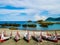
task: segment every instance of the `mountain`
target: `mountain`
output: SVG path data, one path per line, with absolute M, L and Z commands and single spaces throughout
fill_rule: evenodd
M 45 20 L 47 21 L 60 21 L 60 17 L 56 18 L 54 18 L 50 17 Z

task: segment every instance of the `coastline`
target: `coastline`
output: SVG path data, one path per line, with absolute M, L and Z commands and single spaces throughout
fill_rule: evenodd
M 13 34 L 11 35 L 15 36 L 16 32 L 18 31 L 22 38 L 27 31 L 25 30 L 12 30 L 5 28 L 0 28 L 0 32 L 6 31 L 7 34 L 10 34 L 12 31 Z M 33 35 L 33 31 L 34 31 L 38 36 L 41 31 L 42 31 L 44 35 L 45 35 L 47 31 L 49 32 L 47 33 L 54 34 L 55 34 L 55 31 L 59 34 L 60 34 L 60 30 L 33 30 L 29 30 L 29 32 L 32 36 Z
M 6 28 L 0 28 L 0 32 L 3 32 L 5 30 L 8 35 L 12 32 L 10 31 L 12 31 L 13 35 L 12 33 L 13 37 L 7 41 L 3 42 L 5 43 L 0 43 L 1 45 L 21 45 L 19 44 L 26 45 L 38 45 L 36 44 L 43 45 L 56 45 L 54 44 L 60 45 L 60 41 L 58 41 L 58 43 L 51 42 L 49 41 L 43 40 L 43 42 L 37 42 L 31 38 L 30 42 L 28 44 L 24 39 L 23 41 L 23 37 L 26 32 L 26 30 L 12 30 Z M 17 42 L 16 43 L 13 39 L 17 31 L 18 31 L 20 35 L 20 39 L 22 40 L 20 40 Z M 48 31 L 50 34 L 54 34 L 56 32 L 54 31 Z M 38 36 L 40 32 L 41 31 L 34 31 Z M 33 35 L 33 31 L 30 31 L 29 31 L 31 35 Z M 58 29 L 57 32 L 58 33 L 60 34 L 60 31 Z M 43 35 L 44 34 L 47 32 L 45 31 L 43 31 Z M 9 43 L 10 44 L 8 44 L 8 43 Z

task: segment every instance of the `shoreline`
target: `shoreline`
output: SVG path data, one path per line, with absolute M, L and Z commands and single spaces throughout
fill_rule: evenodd
M 39 42 L 36 42 L 35 40 L 32 39 L 32 37 L 29 43 L 27 43 L 23 38 L 25 33 L 26 33 L 26 30 L 11 30 L 6 28 L 0 28 L 0 32 L 2 32 L 2 31 L 6 31 L 6 34 L 9 35 L 11 34 L 11 31 L 12 31 L 12 39 L 9 39 L 9 40 L 3 43 L 2 43 L 2 45 L 16 45 L 17 44 L 18 45 L 22 44 L 22 45 L 31 45 L 31 44 L 34 45 Z M 55 45 L 55 43 L 54 42 L 50 42 L 50 41 L 43 40 L 43 41 L 39 43 L 39 45 L 48 45 L 48 44 L 52 44 L 53 45 L 54 44 Z M 16 44 L 15 41 L 13 39 L 15 37 L 17 31 L 19 32 L 20 35 L 20 38 L 21 40 L 19 40 Z M 40 31 L 34 31 L 37 37 L 38 35 L 40 35 Z M 55 34 L 55 31 L 48 31 L 49 34 Z M 42 31 L 44 36 L 46 34 L 46 31 Z M 33 35 L 33 31 L 29 31 L 30 34 Z M 57 32 L 60 35 L 60 31 L 57 30 Z M 60 39 L 59 42 L 57 43 L 58 44 L 60 45 Z M 33 43 L 33 42 L 35 42 Z M 8 44 L 8 43 L 10 43 Z M 47 44 L 47 43 L 49 43 Z M 1 43 L 0 44 L 1 44 Z
M 60 30 L 27 30 L 30 31 L 60 31 Z M 1 29 L 9 29 L 7 28 L 0 28 Z M 20 30 L 23 31 L 27 31 L 25 30 Z M 21 29 L 17 29 L 15 30 L 19 30 Z M 11 30 L 10 28 L 9 30 Z
M 35 32 L 42 31 L 60 31 L 60 30 L 27 30 L 30 31 L 37 31 Z M 1 29 L 5 30 L 9 30 L 13 31 L 12 29 L 4 28 L 0 28 L 1 31 Z M 14 30 L 15 31 L 27 31 L 25 30 L 20 30 L 16 29 L 18 30 Z
M 24 35 L 27 31 L 26 30 L 12 30 L 5 28 L 0 28 L 0 32 L 6 31 L 6 35 L 7 33 L 9 35 L 11 32 L 11 30 L 13 34 L 11 35 L 15 36 L 16 32 L 18 31 L 21 37 L 25 36 Z M 47 30 L 42 31 L 43 33 L 43 35 L 45 35 L 47 31 L 48 31 L 49 34 L 55 34 L 55 30 L 51 30 L 51 31 Z M 42 30 L 36 31 L 37 30 L 34 31 L 36 35 L 39 35 L 41 31 Z M 28 30 L 30 31 L 28 32 L 32 35 L 33 35 L 33 31 Z M 60 30 L 56 30 L 57 33 L 60 34 Z

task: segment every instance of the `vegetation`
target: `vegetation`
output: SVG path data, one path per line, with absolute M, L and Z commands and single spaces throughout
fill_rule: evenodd
M 33 21 L 30 20 L 27 21 L 28 23 Z
M 26 27 L 27 27 L 27 24 L 24 24 L 21 26 Z
M 60 22 L 56 22 L 56 24 L 60 24 Z
M 39 26 L 44 27 L 48 27 L 48 24 L 42 24 Z
M 38 24 L 41 24 L 42 27 L 48 27 L 49 25 L 53 25 L 55 23 L 47 22 L 43 22 Z
M 24 24 L 21 26 L 26 27 L 36 27 L 36 24 Z
M 36 24 L 28 24 L 28 27 L 36 27 Z
M 29 20 L 28 19 L 27 24 L 23 24 L 22 26 L 25 27 L 36 27 L 36 24 L 32 24 L 32 22 L 33 21 Z
M 4 23 L 6 24 L 0 24 L 2 27 L 10 26 L 19 27 L 21 25 L 19 24 L 10 24 Z
M 42 20 L 38 20 L 37 23 L 42 25 L 39 26 L 44 27 L 48 27 L 48 25 L 53 25 L 55 23 L 51 22 L 47 22 Z
M 13 30 L 18 30 L 18 28 L 16 27 L 11 27 L 8 29 Z
M 37 23 L 39 23 L 43 22 L 43 20 L 38 20 Z

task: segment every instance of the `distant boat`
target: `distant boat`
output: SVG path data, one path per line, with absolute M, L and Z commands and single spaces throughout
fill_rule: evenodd
M 24 35 L 24 39 L 28 42 L 30 41 L 31 37 L 30 33 L 29 32 L 28 30 Z
M 18 31 L 17 32 L 14 38 L 14 39 L 16 42 L 20 40 L 20 35 Z
M 42 33 L 41 31 L 39 36 L 35 35 L 34 31 L 33 33 L 34 35 L 32 37 L 33 39 L 39 42 L 42 42 Z
M 42 35 L 43 39 L 54 42 L 58 42 L 57 36 L 55 35 L 43 35 L 43 37 Z
M 0 42 L 3 42 L 11 38 L 9 37 L 11 36 L 7 36 L 5 37 L 3 32 L 2 32 L 0 40 Z

